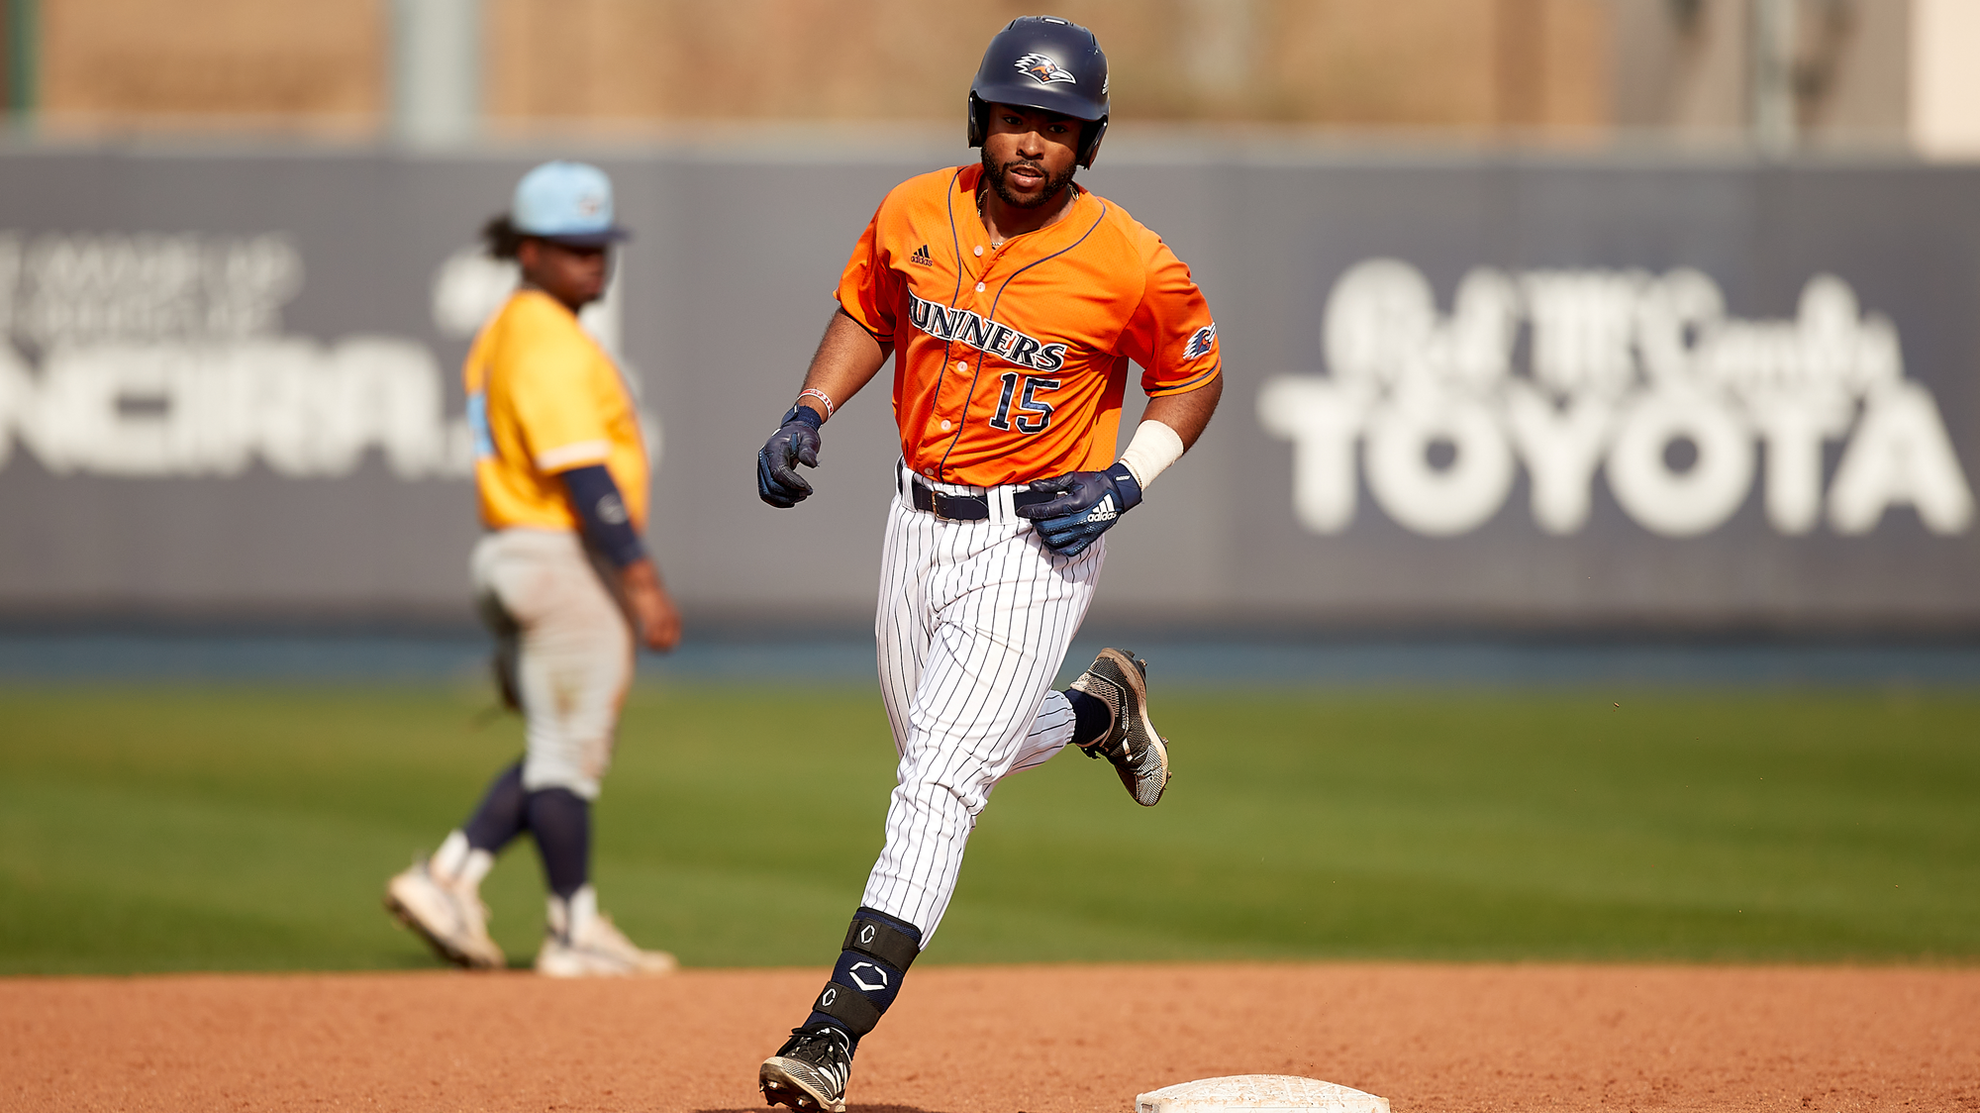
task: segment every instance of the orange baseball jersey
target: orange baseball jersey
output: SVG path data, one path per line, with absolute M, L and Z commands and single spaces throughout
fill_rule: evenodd
M 521 527 L 572 530 L 580 528 L 558 474 L 574 467 L 604 464 L 618 487 L 635 529 L 643 531 L 648 501 L 648 466 L 636 409 L 616 366 L 567 308 L 543 292 L 527 289 L 517 291 L 479 333 L 465 362 L 464 373 L 481 516 L 489 528 Z
M 837 294 L 843 310 L 896 352 L 893 403 L 907 467 L 941 482 L 986 486 L 1023 482 L 1076 471 L 1104 469 L 1112 463 L 1129 360 L 1144 368 L 1140 385 L 1152 397 L 1201 388 L 1221 372 L 1215 324 L 1189 270 L 1159 237 L 1112 203 L 1081 189 L 1059 222 L 993 246 L 975 206 L 980 164 L 917 176 L 892 189 L 867 227 L 842 275 Z

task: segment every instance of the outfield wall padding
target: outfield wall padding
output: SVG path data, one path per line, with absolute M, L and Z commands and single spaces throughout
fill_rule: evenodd
M 1363 155 L 1238 146 L 1185 160 L 1112 149 L 1083 180 L 1161 233 L 1194 270 L 1215 311 L 1228 388 L 1206 438 L 1113 533 L 1096 615 L 1122 623 L 1386 627 L 1980 630 L 1980 549 L 1973 494 L 1980 449 L 1980 168 L 1868 162 L 1490 155 Z M 474 250 L 474 234 L 540 152 L 443 156 L 398 153 L 14 149 L 0 161 L 0 618 L 465 618 L 466 556 L 477 532 L 458 367 L 473 329 L 509 278 Z M 846 254 L 887 187 L 968 152 L 681 147 L 596 158 L 615 176 L 622 220 L 636 231 L 611 297 L 586 320 L 636 380 L 659 459 L 649 537 L 681 602 L 700 617 L 860 621 L 870 612 L 896 447 L 882 377 L 827 427 L 817 497 L 786 513 L 755 500 L 752 456 L 796 391 Z

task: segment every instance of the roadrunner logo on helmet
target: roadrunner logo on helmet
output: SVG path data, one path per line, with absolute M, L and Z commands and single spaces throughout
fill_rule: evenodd
M 1084 122 L 1076 156 L 1080 166 L 1091 168 L 1109 119 L 1109 78 L 1106 58 L 1091 30 L 1057 17 L 1031 16 L 1014 20 L 990 41 L 969 92 L 968 145 L 980 148 L 987 134 L 990 105 L 999 103 L 1056 113 Z
M 1078 83 L 1074 75 L 1061 68 L 1050 57 L 1037 53 L 1029 53 L 1018 59 L 1014 67 L 1043 84 L 1057 82 Z

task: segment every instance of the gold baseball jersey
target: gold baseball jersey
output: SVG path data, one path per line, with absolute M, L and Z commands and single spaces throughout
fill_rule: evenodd
M 1221 373 L 1216 327 L 1189 270 L 1161 239 L 1118 206 L 1076 186 L 1068 211 L 1054 224 L 993 246 L 975 205 L 983 168 L 973 165 L 917 176 L 892 189 L 869 224 L 842 275 L 837 294 L 842 309 L 896 353 L 893 404 L 907 467 L 941 482 L 988 486 L 1029 481 L 1074 471 L 1105 469 L 1113 460 L 1129 360 L 1144 368 L 1140 386 L 1153 397 L 1202 388 Z
M 517 291 L 478 334 L 463 367 L 481 518 L 490 529 L 518 527 L 576 530 L 580 527 L 558 473 L 586 465 L 605 465 L 613 478 L 636 531 L 644 530 L 648 499 L 648 465 L 635 405 L 619 372 L 606 352 L 581 328 L 574 313 L 542 291 L 525 289 Z

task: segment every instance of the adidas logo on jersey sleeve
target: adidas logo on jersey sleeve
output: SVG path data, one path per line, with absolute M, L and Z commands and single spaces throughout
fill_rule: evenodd
M 911 255 L 909 261 L 914 264 L 924 266 L 932 266 L 933 264 L 928 246 L 924 243 Z
M 961 343 L 1017 365 L 1048 372 L 1063 369 L 1066 343 L 1047 343 L 966 309 L 945 307 L 919 298 L 909 291 L 910 323 L 925 334 L 947 342 Z

